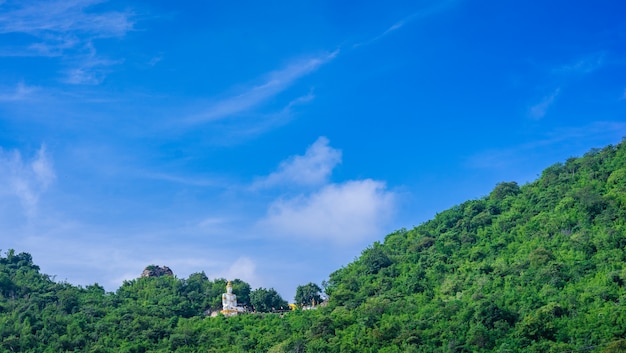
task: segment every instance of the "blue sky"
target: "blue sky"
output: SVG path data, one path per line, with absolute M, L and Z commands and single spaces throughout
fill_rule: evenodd
M 126 279 L 136 278 L 147 264 L 169 265 L 180 278 L 204 270 L 209 277 L 241 278 L 256 287 L 273 287 L 291 301 L 298 285 L 325 280 L 330 272 L 353 260 L 365 247 L 397 229 L 414 227 L 455 204 L 486 195 L 500 181 L 532 182 L 545 167 L 597 147 L 619 143 L 626 132 L 626 4 L 622 1 L 393 1 L 352 4 L 340 1 L 201 2 L 68 0 L 28 1 L 0 0 L 0 248 L 30 252 L 43 271 L 69 283 L 85 285 L 96 282 L 113 291 Z

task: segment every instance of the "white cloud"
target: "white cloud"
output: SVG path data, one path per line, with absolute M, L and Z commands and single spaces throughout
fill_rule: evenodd
M 353 48 L 358 48 L 358 47 L 370 45 L 375 42 L 385 37 L 395 31 L 403 27 L 405 24 L 406 19 L 405 19 L 394 24 L 388 28 L 380 34 L 364 42 L 356 43 L 353 46 Z M 406 18 L 410 20 L 410 17 Z
M 130 19 L 131 14 L 127 12 L 120 12 L 112 11 L 101 13 L 85 11 L 89 8 L 105 1 L 99 0 L 64 0 L 46 1 L 11 1 L 0 4 L 3 10 L 0 16 L 0 33 L 24 33 L 40 38 L 45 42 L 63 42 L 66 46 L 68 38 L 61 35 L 71 33 L 85 33 L 92 37 L 113 37 L 122 36 L 133 28 L 133 23 Z
M 280 164 L 277 172 L 272 173 L 268 176 L 254 183 L 252 188 L 264 188 L 285 185 L 314 186 L 320 185 L 326 183 L 334 167 L 341 162 L 341 151 L 333 148 L 329 146 L 329 140 L 325 137 L 319 137 L 307 150 L 304 155 L 298 155 L 290 158 Z
M 447 1 L 436 1 L 432 2 L 422 9 L 415 12 L 395 23 L 379 34 L 365 41 L 356 43 L 352 45 L 352 48 L 356 48 L 370 45 L 380 40 L 410 23 L 418 19 L 426 18 L 434 15 L 438 13 L 449 9 L 457 4 L 459 0 L 451 0 Z
M 189 119 L 191 123 L 197 123 L 214 121 L 226 118 L 241 113 L 246 112 L 269 100 L 292 85 L 295 81 L 319 68 L 322 65 L 332 60 L 339 52 L 332 53 L 310 58 L 292 63 L 283 69 L 269 73 L 261 84 L 250 87 L 235 95 L 213 103 L 208 106 L 202 113 L 196 115 Z
M 77 67 L 65 71 L 65 77 L 63 81 L 66 83 L 78 85 L 97 85 L 103 82 L 105 78 L 108 71 L 103 66 L 99 65 L 94 65 L 87 62 Z
M 46 156 L 45 146 L 41 146 L 37 153 L 37 155 L 31 164 L 31 169 L 32 169 L 39 184 L 46 188 L 47 188 L 50 183 L 53 182 L 56 177 L 50 159 Z
M 307 150 L 304 155 L 297 155 L 289 158 L 280 164 L 277 171 L 253 183 L 253 189 L 273 188 L 283 186 L 293 186 L 301 188 L 299 196 L 277 198 L 268 207 L 267 214 L 256 224 L 261 234 L 271 234 L 306 241 L 330 241 L 336 244 L 345 245 L 354 244 L 364 240 L 370 240 L 382 232 L 382 228 L 394 213 L 395 194 L 387 189 L 385 183 L 369 179 L 348 181 L 341 183 L 330 183 L 330 178 L 333 168 L 341 162 L 341 151 L 330 147 L 328 139 L 320 136 Z
M 284 109 L 285 114 L 286 113 L 290 113 L 293 108 L 299 105 L 308 103 L 308 102 L 312 101 L 315 97 L 315 96 L 312 91 L 307 94 L 299 97 L 298 97 L 290 102 L 289 103 Z
M 243 115 L 239 119 L 223 120 L 217 125 L 219 133 L 211 138 L 212 143 L 226 146 L 236 144 L 244 140 L 264 133 L 270 130 L 284 125 L 290 121 L 294 113 L 295 108 L 311 101 L 315 98 L 314 93 L 310 92 L 305 95 L 296 98 L 290 101 L 284 108 L 279 111 L 262 114 L 256 112 Z
M 554 75 L 559 76 L 559 80 L 562 81 L 559 88 L 557 88 L 551 93 L 545 96 L 536 104 L 531 106 L 528 113 L 531 118 L 538 120 L 544 117 L 549 109 L 554 103 L 556 99 L 560 94 L 561 88 L 567 86 L 569 80 L 591 74 L 602 67 L 605 63 L 606 52 L 597 52 L 576 59 L 567 64 L 555 67 L 550 70 L 551 74 Z
M 78 46 L 82 43 L 77 36 L 69 34 L 64 34 L 60 35 L 45 35 L 43 40 L 34 43 L 27 46 L 26 51 L 21 54 L 23 56 L 31 56 L 29 55 L 38 56 L 53 57 L 60 56 L 67 50 Z
M 554 70 L 555 73 L 568 74 L 579 74 L 583 75 L 592 73 L 600 68 L 604 65 L 606 55 L 603 51 L 598 53 L 594 53 L 578 59 L 568 64 L 563 65 L 556 68 Z
M 68 63 L 72 68 L 65 71 L 65 83 L 81 85 L 99 85 L 105 78 L 110 66 L 116 65 L 122 63 L 124 60 L 111 60 L 103 58 L 97 55 L 95 47 L 89 42 L 85 47 L 87 54 L 77 56 L 75 62 Z
M 0 93 L 0 102 L 10 102 L 21 101 L 27 99 L 32 96 L 32 95 L 37 89 L 36 87 L 28 86 L 22 82 L 18 82 L 14 89 L 12 89 L 8 92 Z
M 55 179 L 55 174 L 50 160 L 46 153 L 45 146 L 42 146 L 32 160 L 28 162 L 23 161 L 22 157 L 19 151 L 15 150 L 8 152 L 0 150 L 0 195 L 10 195 L 19 199 L 27 215 L 32 216 L 36 211 L 38 201 L 40 196 Z
M 215 278 L 225 278 L 229 280 L 240 279 L 250 284 L 253 289 L 261 285 L 258 276 L 256 272 L 256 265 L 253 260 L 247 257 L 243 256 L 238 258 L 235 262 L 231 264 L 229 268 L 224 272 L 218 274 Z
M 558 88 L 549 95 L 544 97 L 540 102 L 530 108 L 529 115 L 530 113 L 531 118 L 536 119 L 541 119 L 546 115 L 547 111 L 552 105 L 560 92 L 560 88 Z
M 65 75 L 64 82 L 72 84 L 98 84 L 102 82 L 107 72 L 103 69 L 118 62 L 97 57 L 93 44 L 94 40 L 100 38 L 121 37 L 133 29 L 132 14 L 130 12 L 110 11 L 101 12 L 91 11 L 92 6 L 105 2 L 101 0 L 58 0 L 54 1 L 11 1 L 4 3 L 0 3 L 0 35 L 16 33 L 25 35 L 24 45 L 16 48 L 11 48 L 0 45 L 0 56 L 27 56 L 62 57 L 62 65 L 69 68 L 63 70 Z
M 308 196 L 302 195 L 296 198 L 285 200 L 277 200 L 271 204 L 267 216 L 258 225 L 278 235 L 295 238 L 306 239 L 316 242 L 330 241 L 337 244 L 349 244 L 364 240 L 370 240 L 382 231 L 382 227 L 390 217 L 393 212 L 395 197 L 394 193 L 387 190 L 383 182 L 367 179 L 363 180 L 351 181 L 340 184 L 331 184 Z

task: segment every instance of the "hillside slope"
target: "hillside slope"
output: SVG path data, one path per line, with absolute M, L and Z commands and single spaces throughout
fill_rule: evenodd
M 383 244 L 376 244 L 364 251 L 358 260 L 331 275 L 327 290 L 337 310 L 348 309 L 358 325 L 342 326 L 341 334 L 354 334 L 364 346 L 381 347 L 381 342 L 392 342 L 406 350 L 425 351 L 511 351 L 564 352 L 578 350 L 600 350 L 626 346 L 621 340 L 626 337 L 626 252 L 626 143 L 598 150 L 594 149 L 581 158 L 573 158 L 547 168 L 538 180 L 520 187 L 515 183 L 499 183 L 487 197 L 467 202 L 439 214 L 432 220 L 410 231 L 402 230 L 387 236 Z
M 499 183 L 487 197 L 466 202 L 438 214 L 435 218 L 411 230 L 400 230 L 367 248 L 357 260 L 331 274 L 327 283 L 323 284 L 330 299 L 328 306 L 313 310 L 279 314 L 251 314 L 228 318 L 207 318 L 204 310 L 217 307 L 224 280 L 209 281 L 204 274 L 192 274 L 187 280 L 170 276 L 141 278 L 127 282 L 115 293 L 106 293 L 98 284 L 84 288 L 52 281 L 49 276 L 40 273 L 29 254 L 10 251 L 0 259 L 0 352 L 393 352 L 626 352 L 626 142 L 553 165 L 544 171 L 539 179 L 522 187 L 513 182 Z M 242 299 L 251 291 L 248 285 L 238 281 Z

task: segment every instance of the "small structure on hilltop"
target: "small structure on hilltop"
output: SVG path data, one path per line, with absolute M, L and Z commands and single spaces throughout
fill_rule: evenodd
M 314 298 L 313 300 L 312 298 L 311 305 L 302 305 L 301 310 L 310 310 L 317 309 L 316 304 L 317 304 Z
M 232 291 L 232 284 L 229 280 L 226 287 L 226 293 L 222 294 L 222 304 L 223 308 L 220 312 L 225 316 L 234 316 L 245 311 L 243 307 L 237 305 L 237 300 L 236 296 Z
M 145 268 L 141 275 L 142 278 L 149 277 L 160 277 L 165 275 L 174 276 L 173 272 L 169 267 L 165 266 L 150 265 Z
M 328 298 L 325 298 L 324 300 L 320 302 L 316 302 L 315 299 L 312 299 L 311 305 L 303 305 L 301 306 L 301 310 L 312 310 L 317 309 L 320 307 L 324 307 L 328 305 Z M 292 305 L 291 303 L 290 306 Z

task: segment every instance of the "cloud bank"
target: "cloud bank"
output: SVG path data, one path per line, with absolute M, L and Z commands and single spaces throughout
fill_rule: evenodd
M 279 235 L 295 238 L 306 238 L 313 241 L 329 241 L 340 244 L 347 245 L 366 239 L 370 239 L 380 234 L 382 225 L 388 220 L 392 213 L 395 199 L 394 194 L 386 189 L 385 183 L 367 179 L 365 180 L 350 181 L 340 184 L 334 184 L 326 185 L 320 190 L 309 195 L 303 195 L 292 199 L 275 201 L 270 205 L 267 217 L 262 221 L 262 225 Z

